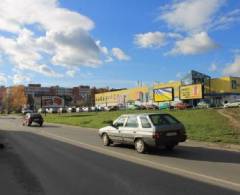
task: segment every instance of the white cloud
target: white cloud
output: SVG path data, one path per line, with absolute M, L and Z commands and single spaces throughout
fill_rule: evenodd
M 211 23 L 210 27 L 216 30 L 226 29 L 227 28 L 232 24 L 235 22 L 239 22 L 240 20 L 240 9 L 236 9 L 234 10 L 233 10 L 223 15 L 216 19 L 217 20 L 212 21 L 212 25 Z
M 142 48 L 160 47 L 164 46 L 166 42 L 166 34 L 161 32 L 147 32 L 149 33 L 140 34 L 136 34 L 134 37 L 134 43 L 138 46 Z
M 6 85 L 7 83 L 7 78 L 5 74 L 0 73 L 0 85 Z
M 183 37 L 180 34 L 176 33 L 166 33 L 157 31 L 155 32 L 150 32 L 138 34 L 134 35 L 134 42 L 138 47 L 143 48 L 158 48 L 166 45 L 167 43 L 167 39 L 179 39 Z
M 214 49 L 218 47 L 218 45 L 210 38 L 206 32 L 200 32 L 202 33 L 195 34 L 189 37 L 183 39 L 176 42 L 175 47 L 167 54 L 177 54 L 192 55 L 206 52 Z
M 113 48 L 112 51 L 112 55 L 119 60 L 130 60 L 130 57 L 123 52 L 120 48 Z
M 170 38 L 176 39 L 180 39 L 184 37 L 180 34 L 178 33 L 169 32 L 171 33 L 167 33 L 167 36 Z
M 47 65 L 39 63 L 40 60 L 41 62 L 42 57 L 38 50 L 34 45 L 35 44 L 32 37 L 32 33 L 28 30 L 24 29 L 19 35 L 16 39 L 7 38 L 3 37 L 0 37 L 0 51 L 4 52 L 9 58 L 13 64 L 15 64 L 16 68 L 20 69 L 21 70 L 29 70 L 37 72 L 43 74 L 47 76 L 59 76 L 59 74 L 54 71 L 47 66 Z
M 29 83 L 31 80 L 31 78 L 27 76 L 20 74 L 15 74 L 12 78 L 13 85 L 14 83 L 15 85 L 18 84 L 22 84 Z
M 107 47 L 101 45 L 101 41 L 99 40 L 95 42 L 97 43 L 96 44 L 101 52 L 106 55 L 109 55 L 109 52 Z
M 73 67 L 86 66 L 95 67 L 100 65 L 104 60 L 110 57 L 106 55 L 107 47 L 100 49 L 95 40 L 91 37 L 90 32 L 95 26 L 93 21 L 89 18 L 79 13 L 68 10 L 59 6 L 58 0 L 24 0 L 24 4 L 22 1 L 8 0 L 2 0 L 0 3 L 0 30 L 12 33 L 14 36 L 0 35 L 0 54 L 3 53 L 15 66 L 15 68 L 34 71 L 49 76 L 54 76 L 58 77 L 62 75 L 54 71 L 54 69 L 48 64 L 52 64 L 67 67 Z M 48 61 L 43 57 L 48 56 Z M 37 31 L 40 33 L 35 33 Z
M 216 72 L 218 69 L 217 65 L 214 63 L 212 64 L 211 65 L 209 69 L 210 72 Z
M 66 73 L 68 76 L 73 77 L 76 75 L 76 71 L 74 70 L 68 70 Z
M 55 45 L 55 50 L 56 48 L 55 54 L 52 59 L 52 63 L 57 65 L 68 66 L 82 66 L 82 65 L 86 66 L 95 67 L 103 63 L 100 59 L 100 51 L 94 40 L 91 38 L 88 32 L 81 29 L 78 29 L 73 31 L 61 33 L 56 32 L 52 33 L 47 37 L 48 41 L 54 45 Z
M 200 32 L 206 30 L 209 26 L 213 20 L 215 15 L 219 9 L 223 4 L 226 0 L 210 0 L 212 1 L 206 0 L 184 0 L 182 1 L 175 1 L 173 4 L 164 6 L 161 10 L 162 12 L 158 19 L 160 19 L 164 21 L 171 27 L 175 29 L 187 32 Z
M 107 63 L 113 62 L 115 60 L 110 56 L 106 58 L 105 61 Z
M 93 21 L 87 17 L 75 12 L 73 12 L 63 8 L 60 8 L 58 4 L 58 0 L 26 0 L 22 1 L 8 0 L 2 0 L 0 4 L 1 24 L 0 29 L 12 32 L 17 32 L 21 31 L 22 27 L 28 24 L 39 24 L 44 30 L 49 31 L 57 31 L 55 32 L 64 31 L 67 29 L 76 29 L 80 28 L 84 30 L 89 30 L 93 29 L 94 25 Z
M 223 74 L 229 76 L 240 76 L 240 55 L 236 55 L 234 60 L 231 64 L 227 65 L 223 71 Z

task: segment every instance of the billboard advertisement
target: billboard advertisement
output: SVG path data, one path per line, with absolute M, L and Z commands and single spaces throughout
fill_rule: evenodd
M 56 96 L 42 96 L 42 107 L 64 107 L 64 99 L 60 97 Z
M 173 88 L 157 88 L 159 89 L 154 89 L 153 92 L 153 98 L 155 102 L 162 102 L 169 101 L 173 101 L 174 96 L 174 92 Z
M 196 84 L 192 85 L 180 86 L 180 98 L 181 100 L 196 99 L 202 99 L 203 97 L 203 89 L 202 84 Z

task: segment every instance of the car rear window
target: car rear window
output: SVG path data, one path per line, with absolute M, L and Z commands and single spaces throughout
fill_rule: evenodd
M 39 114 L 31 114 L 31 117 L 34 118 L 41 118 L 43 117 Z
M 150 118 L 152 122 L 155 126 L 162 125 L 172 124 L 176 124 L 180 123 L 179 121 L 170 115 L 158 114 L 154 115 L 150 115 Z

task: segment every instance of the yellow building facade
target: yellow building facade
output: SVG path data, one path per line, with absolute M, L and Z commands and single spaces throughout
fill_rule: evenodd
M 116 105 L 121 104 L 125 104 L 130 102 L 134 102 L 138 101 L 142 103 L 154 103 L 153 98 L 153 89 L 169 88 L 173 88 L 174 94 L 174 100 L 179 102 L 180 96 L 180 87 L 182 86 L 181 81 L 173 81 L 175 82 L 162 83 L 156 84 L 151 87 L 146 86 L 133 88 L 124 90 L 114 91 L 97 94 L 95 94 L 95 105 L 106 106 Z M 211 102 L 215 102 L 216 97 L 219 105 L 226 101 L 233 101 L 235 100 L 230 98 L 240 99 L 240 77 L 221 77 L 217 78 L 210 79 L 210 86 L 209 84 L 205 86 L 205 92 L 204 97 L 209 99 Z
M 148 94 L 149 92 L 149 87 L 145 86 L 141 87 L 138 87 L 130 89 L 116 91 L 106 92 L 98 94 L 95 94 L 95 103 L 96 105 L 107 106 L 120 104 L 124 104 L 131 101 L 143 101 Z
M 240 94 L 240 77 L 219 77 L 221 78 L 217 78 L 211 79 L 210 84 L 210 93 L 223 94 Z

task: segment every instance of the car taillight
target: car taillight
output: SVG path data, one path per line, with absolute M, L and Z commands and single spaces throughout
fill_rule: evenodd
M 160 139 L 160 134 L 161 133 L 157 132 L 153 135 L 153 139 Z

